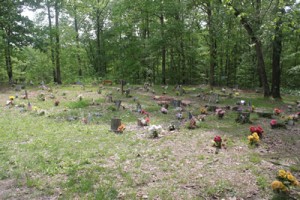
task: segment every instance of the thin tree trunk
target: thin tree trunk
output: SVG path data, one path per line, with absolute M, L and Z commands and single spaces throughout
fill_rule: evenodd
M 59 15 L 58 0 L 56 0 L 55 3 L 55 26 L 56 28 L 55 33 L 56 42 L 55 49 L 56 57 L 55 61 L 56 67 L 56 74 L 57 82 L 58 84 L 62 84 L 61 76 L 60 65 L 60 45 L 59 28 Z
M 79 52 L 79 47 L 80 49 L 79 42 L 79 35 L 78 24 L 77 13 L 77 9 L 75 5 L 74 10 L 74 26 L 76 34 L 76 42 L 77 52 L 76 50 L 78 65 L 78 74 L 80 77 L 84 74 L 82 74 L 81 62 L 81 58 Z
M 162 84 L 166 85 L 166 50 L 164 35 L 164 18 L 163 14 L 160 15 L 161 31 L 161 37 L 162 41 L 161 52 L 162 59 L 161 63 L 162 69 Z
M 210 58 L 209 83 L 210 87 L 216 86 L 215 85 L 215 80 L 214 75 L 215 77 L 216 58 L 217 54 L 216 47 L 216 42 L 214 34 L 212 18 L 212 7 L 210 2 L 208 0 L 207 7 L 207 11 L 208 21 L 207 23 L 209 31 L 209 43 L 210 49 L 209 47 Z
M 281 25 L 282 25 L 282 18 L 280 17 L 276 23 L 274 38 L 274 39 L 272 43 L 273 52 L 272 59 L 272 97 L 277 99 L 281 99 L 280 91 L 281 73 L 280 64 L 282 48 L 282 39 L 283 37 Z M 281 11 L 282 13 L 285 11 Z
M 11 84 L 13 83 L 13 75 L 12 68 L 11 55 L 11 51 L 10 36 L 11 32 L 9 27 L 8 30 L 6 32 L 6 38 L 5 55 L 5 60 L 7 73 L 10 85 Z
M 56 83 L 57 82 L 55 66 L 55 57 L 53 45 L 53 33 L 51 17 L 50 4 L 49 0 L 48 2 L 47 0 L 47 10 L 48 18 L 49 30 L 50 46 L 51 56 L 51 60 L 53 71 L 53 81 Z

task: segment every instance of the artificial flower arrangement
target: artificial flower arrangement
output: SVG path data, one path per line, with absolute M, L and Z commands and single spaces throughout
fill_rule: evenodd
M 149 115 L 150 114 L 146 111 L 142 109 L 140 113 L 145 115 Z
M 151 125 L 148 130 L 150 135 L 150 137 L 155 138 L 157 138 L 161 132 L 162 130 L 162 126 L 160 125 Z
M 223 147 L 222 146 L 222 138 L 219 136 L 215 136 L 213 142 L 214 140 L 213 146 L 219 148 Z
M 253 104 L 251 107 L 251 112 L 254 112 L 256 108 Z
M 9 100 L 13 101 L 15 98 L 14 96 L 9 96 Z
M 285 193 L 289 192 L 291 186 L 300 186 L 299 181 L 290 173 L 292 172 L 286 171 L 281 169 L 280 171 L 279 169 L 277 176 L 277 180 L 273 181 L 271 185 L 272 188 L 274 192 L 281 193 Z
M 150 122 L 150 120 L 149 116 L 144 117 L 146 118 L 141 118 L 140 120 L 140 124 L 143 126 L 148 126 Z
M 220 119 L 222 119 L 224 117 L 225 111 L 223 109 L 219 108 L 217 108 L 215 112 L 216 114 L 219 118 Z
M 122 133 L 126 128 L 124 124 L 121 124 L 119 127 L 118 125 L 117 132 Z
M 195 128 L 199 127 L 199 122 L 201 121 L 199 121 L 194 117 L 192 117 L 188 122 L 186 125 L 187 128 L 190 129 L 195 129 Z
M 280 115 L 282 112 L 279 108 L 275 108 L 273 111 L 274 114 L 276 115 Z
M 178 112 L 177 114 L 176 112 L 176 118 L 179 120 L 183 119 L 183 115 L 182 112 Z
M 273 119 L 270 121 L 270 124 L 271 128 L 275 128 L 277 125 L 277 120 Z
M 167 114 L 168 113 L 168 109 L 163 106 L 161 107 L 161 111 L 163 114 Z
M 54 105 L 57 106 L 61 103 L 60 102 L 59 100 L 55 100 Z
M 200 113 L 203 114 L 207 114 L 207 109 L 205 107 L 201 107 L 200 109 Z
M 255 132 L 253 133 L 252 134 L 248 136 L 249 144 L 252 145 L 257 145 L 259 143 L 260 139 L 257 133 Z
M 256 126 L 251 126 L 250 129 L 251 134 L 255 133 L 256 132 L 258 134 L 259 138 L 262 138 L 262 133 L 263 135 L 264 131 L 260 126 L 254 127 Z

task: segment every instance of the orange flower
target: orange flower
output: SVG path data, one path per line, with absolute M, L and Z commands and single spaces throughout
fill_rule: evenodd
M 122 124 L 118 127 L 117 131 L 119 132 L 123 132 L 125 130 L 125 126 L 126 125 Z

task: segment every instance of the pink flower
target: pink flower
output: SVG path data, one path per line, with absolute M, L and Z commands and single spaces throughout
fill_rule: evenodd
M 273 126 L 277 124 L 277 121 L 273 119 L 273 120 L 270 121 L 270 125 Z
M 222 140 L 220 136 L 215 136 L 214 141 L 215 142 L 222 142 Z
M 150 123 L 150 119 L 151 118 L 147 117 L 146 116 L 145 121 L 148 125 Z

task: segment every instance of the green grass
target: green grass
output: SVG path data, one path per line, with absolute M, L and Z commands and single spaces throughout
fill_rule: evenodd
M 182 126 L 179 131 L 172 132 L 164 131 L 157 140 L 147 137 L 147 127 L 137 127 L 136 122 L 142 115 L 132 111 L 136 103 L 132 98 L 126 98 L 120 94 L 112 87 L 102 88 L 102 94 L 97 94 L 97 88 L 86 86 L 85 91 L 80 87 L 68 87 L 60 86 L 53 89 L 56 97 L 61 102 L 59 106 L 55 107 L 52 100 L 47 98 L 49 94 L 45 91 L 46 101 L 39 101 L 33 97 L 29 100 L 33 105 L 46 110 L 46 115 L 39 116 L 30 112 L 21 113 L 18 108 L 7 109 L 0 107 L 0 180 L 16 180 L 18 187 L 37 191 L 36 195 L 53 196 L 57 195 L 57 188 L 61 192 L 60 199 L 116 199 L 120 196 L 125 199 L 138 199 L 140 192 L 152 199 L 156 198 L 165 199 L 198 199 L 200 193 L 209 198 L 227 198 L 235 195 L 244 197 L 243 188 L 234 188 L 236 184 L 229 174 L 244 173 L 245 168 L 252 175 L 249 181 L 266 194 L 259 194 L 261 198 L 269 199 L 268 187 L 271 180 L 268 175 L 259 175 L 260 170 L 270 173 L 259 166 L 263 164 L 263 159 L 257 149 L 248 147 L 247 136 L 249 132 L 249 124 L 239 124 L 235 122 L 236 113 L 228 111 L 223 119 L 219 119 L 211 112 L 197 130 L 189 130 Z M 152 93 L 141 94 L 132 89 L 132 95 L 138 98 L 143 108 L 150 113 L 150 124 L 161 124 L 165 130 L 168 124 L 175 120 L 176 111 L 171 105 L 167 115 L 160 113 L 160 107 L 151 99 Z M 110 120 L 114 117 L 120 118 L 127 128 L 123 134 L 116 134 L 110 131 Z M 211 147 L 211 141 L 215 135 L 220 135 L 227 139 L 226 145 L 227 149 L 221 149 L 218 155 L 214 153 L 215 149 Z M 120 99 L 126 108 L 114 111 L 109 110 L 110 105 L 114 108 L 114 104 L 105 102 L 105 96 L 108 92 L 112 92 L 115 99 Z M 257 106 L 271 108 L 263 98 L 251 95 L 246 98 L 251 99 Z M 188 111 L 192 111 L 196 115 L 203 102 L 197 102 L 186 108 L 184 114 L 186 120 Z M 197 94 L 199 90 L 188 89 L 189 95 L 174 98 L 189 99 L 191 94 Z M 82 124 L 81 119 L 89 114 L 93 115 L 91 121 L 87 124 Z M 154 86 L 158 96 L 164 90 L 159 86 Z M 176 94 L 170 86 L 167 91 L 168 96 Z M 84 97 L 81 101 L 75 99 L 81 92 Z M 15 102 L 28 104 L 26 100 L 19 99 Z M 298 172 L 297 166 L 291 166 L 291 171 Z M 194 184 L 196 189 L 183 189 Z M 237 99 L 225 99 L 227 103 L 233 102 Z M 274 102 L 276 106 L 281 106 L 283 102 Z M 0 95 L 3 99 L 11 93 Z M 297 136 L 293 136 L 293 140 L 297 141 Z M 90 105 L 95 98 L 95 105 Z M 75 119 L 71 121 L 67 119 L 71 117 Z M 286 139 L 281 140 L 285 142 L 291 142 Z M 38 93 L 33 87 L 32 92 Z M 253 116 L 253 120 L 260 121 Z M 265 144 L 259 147 L 264 149 Z
M 85 108 L 89 106 L 89 104 L 90 104 L 88 100 L 77 100 L 79 101 L 69 102 L 67 105 L 67 107 L 71 109 Z

